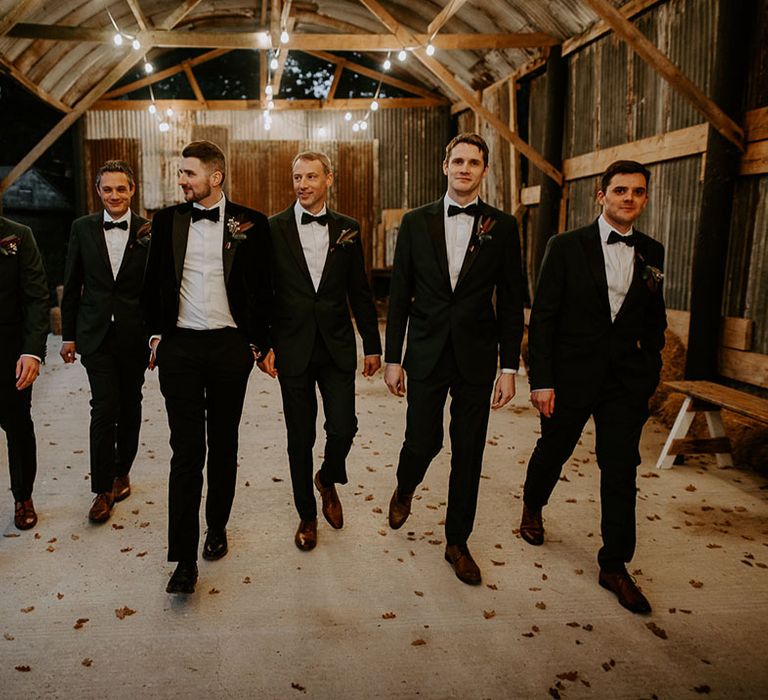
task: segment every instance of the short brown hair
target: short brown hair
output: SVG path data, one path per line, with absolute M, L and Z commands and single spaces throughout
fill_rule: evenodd
M 211 171 L 218 170 L 222 175 L 222 183 L 226 174 L 226 162 L 224 153 L 220 147 L 211 141 L 203 140 L 199 140 L 188 143 L 182 151 L 182 157 L 197 158 Z
M 489 161 L 489 148 L 485 140 L 479 134 L 471 132 L 465 132 L 457 135 L 446 145 L 444 162 L 449 163 L 451 152 L 454 147 L 461 143 L 465 143 L 476 146 L 482 152 L 484 164 L 487 168 Z
M 295 156 L 290 167 L 293 169 L 299 160 L 313 161 L 317 161 L 321 162 L 325 174 L 327 175 L 333 172 L 331 161 L 329 157 L 324 152 L 306 150 L 299 153 Z
M 651 175 L 650 171 L 642 164 L 636 161 L 628 160 L 619 160 L 610 164 L 601 177 L 600 191 L 605 193 L 613 177 L 618 174 L 633 174 L 637 173 L 641 174 L 645 177 L 646 185 L 648 189 Z
M 122 160 L 108 160 L 99 168 L 96 174 L 95 182 L 97 189 L 100 185 L 101 178 L 104 173 L 113 172 L 123 173 L 127 176 L 130 186 L 134 188 L 135 180 L 133 171 L 128 163 Z

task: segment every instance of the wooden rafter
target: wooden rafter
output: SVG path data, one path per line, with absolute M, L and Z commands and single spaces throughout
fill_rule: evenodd
M 206 101 L 199 84 L 195 76 L 189 63 L 186 63 L 183 68 L 188 81 L 198 102 L 204 107 L 207 106 Z
M 138 33 L 137 37 L 142 44 L 158 47 L 223 48 L 235 49 L 274 48 L 279 47 L 279 34 L 274 45 L 266 32 L 201 32 L 152 30 Z M 446 34 L 437 35 L 432 42 L 437 50 L 462 50 L 525 48 L 537 48 L 556 45 L 558 40 L 548 34 L 539 32 L 490 34 L 472 33 Z M 390 34 L 293 34 L 284 48 L 291 50 L 384 51 L 399 50 L 403 44 Z M 112 43 L 114 32 L 110 29 L 19 23 L 7 34 L 15 38 L 58 41 L 88 42 L 108 44 Z M 409 34 L 410 42 L 405 48 L 427 45 L 429 34 Z
M 137 23 L 141 31 L 147 31 L 150 27 L 149 23 L 137 0 L 126 0 Z
M 411 53 L 426 67 L 452 92 L 471 106 L 475 113 L 481 116 L 504 138 L 511 143 L 534 165 L 549 177 L 559 184 L 563 184 L 563 174 L 545 159 L 542 155 L 523 140 L 495 115 L 487 109 L 472 91 L 459 82 L 449 70 L 432 57 L 428 56 L 424 48 L 414 48 Z M 372 12 L 403 46 L 413 46 L 415 38 L 413 34 L 399 23 L 377 0 L 361 0 L 362 4 Z
M 279 43 L 280 27 L 280 0 L 271 0 L 270 21 L 269 29 L 273 46 L 277 46 Z
M 445 24 L 468 0 L 450 0 L 448 4 L 433 20 L 429 25 L 427 32 L 430 37 L 434 36 Z
M 353 34 L 362 34 L 367 33 L 358 26 L 348 22 L 328 16 L 318 12 L 303 10 L 296 8 L 293 14 L 296 20 L 304 25 L 311 25 L 332 28 L 344 33 Z
M 110 91 L 105 94 L 101 99 L 109 99 L 119 97 L 156 83 L 166 79 L 181 72 L 186 72 L 186 67 L 192 68 L 196 66 L 224 55 L 230 52 L 227 50 L 217 49 L 188 60 L 187 60 L 146 77 L 132 82 Z
M 348 98 L 329 101 L 314 99 L 295 100 L 281 99 L 274 100 L 274 111 L 313 111 L 321 109 L 339 111 L 369 110 L 371 98 Z M 110 111 L 144 111 L 153 103 L 160 109 L 170 107 L 177 111 L 187 110 L 192 111 L 206 108 L 196 100 L 119 100 L 103 100 L 94 103 L 91 109 Z M 378 100 L 380 109 L 416 108 L 440 106 L 440 101 L 419 97 L 412 98 L 382 98 Z M 233 111 L 253 110 L 264 109 L 261 99 L 239 100 L 206 100 L 207 108 L 212 110 Z
M 634 52 L 696 108 L 719 133 L 744 152 L 744 130 L 726 114 L 714 101 L 710 99 L 671 61 L 607 0 L 584 0 L 588 5 L 621 37 Z
M 289 51 L 287 48 L 283 47 L 280 51 L 278 57 L 278 67 L 274 74 L 272 83 L 276 94 L 279 94 L 281 81 Z M 292 32 L 295 25 L 295 19 L 289 18 L 287 21 L 286 30 L 290 33 Z
M 21 19 L 34 11 L 41 4 L 42 0 L 20 0 L 7 14 L 0 19 L 0 37 L 5 36 Z
M 20 71 L 16 67 L 13 63 L 0 54 L 0 66 L 3 66 L 13 78 L 30 92 L 46 103 L 65 113 L 71 111 L 71 107 L 60 100 L 50 95 Z
M 340 82 L 343 71 L 345 67 L 345 61 L 341 60 L 336 63 L 336 67 L 330 88 L 326 98 L 326 102 L 332 102 L 334 99 L 336 91 Z

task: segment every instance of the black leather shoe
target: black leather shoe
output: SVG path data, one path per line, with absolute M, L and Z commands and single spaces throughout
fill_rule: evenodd
M 470 585 L 479 585 L 481 582 L 481 573 L 479 568 L 468 549 L 465 543 L 464 545 L 450 545 L 446 546 L 445 555 L 445 559 L 450 563 L 454 570 L 457 577 L 463 582 Z
M 388 516 L 389 524 L 392 529 L 399 529 L 405 523 L 411 512 L 411 502 L 414 494 L 401 494 L 397 487 L 392 496 L 389 506 L 389 512 Z
M 522 516 L 519 531 L 522 538 L 531 545 L 538 546 L 543 544 L 544 540 L 544 531 L 542 513 L 542 509 L 529 509 L 524 503 Z
M 202 555 L 205 560 L 212 561 L 220 559 L 228 553 L 228 545 L 226 533 L 226 529 L 219 530 L 209 529 L 206 535 Z
M 198 569 L 196 561 L 180 561 L 177 566 L 168 583 L 166 589 L 166 593 L 193 594 L 198 577 Z
M 617 597 L 620 604 L 627 609 L 634 613 L 641 614 L 645 614 L 650 613 L 652 609 L 649 602 L 636 585 L 634 581 L 626 571 L 614 572 L 606 572 L 601 570 L 599 574 L 598 582 L 604 588 L 613 592 Z

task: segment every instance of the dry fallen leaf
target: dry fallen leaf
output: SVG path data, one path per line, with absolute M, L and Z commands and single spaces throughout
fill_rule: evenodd
M 28 665 L 17 665 L 14 669 L 20 672 L 27 672 L 31 671 L 31 667 Z
M 75 629 L 81 629 L 89 620 L 89 618 L 79 618 L 76 622 L 73 627 Z
M 372 510 L 373 513 L 380 514 L 383 512 L 381 508 L 379 507 L 374 507 Z
M 498 590 L 498 586 L 495 584 L 486 584 L 487 588 L 488 588 L 495 591 Z
M 10 641 L 12 641 L 16 638 L 10 634 L 6 632 L 3 636 L 5 640 Z
M 607 662 L 603 662 L 602 665 L 603 670 L 607 672 L 608 671 L 612 670 L 613 667 L 615 667 L 615 660 L 611 659 Z
M 394 619 L 397 615 L 393 612 L 387 612 L 382 614 L 382 618 L 385 619 Z
M 218 594 L 222 591 L 219 590 L 214 587 L 208 591 L 209 595 L 213 595 Z
M 92 659 L 85 657 L 81 662 L 81 664 L 85 667 L 91 667 L 93 663 Z
M 411 642 L 412 647 L 413 646 L 418 646 L 425 645 L 426 641 L 420 638 Z
M 702 694 L 709 694 L 711 691 L 711 686 L 705 684 L 700 686 L 696 686 L 692 689 L 697 693 Z
M 694 492 L 697 490 L 695 486 L 696 485 L 690 484 L 689 485 L 685 487 L 685 490 L 689 492 Z
M 646 623 L 646 627 L 651 631 L 658 637 L 665 640 L 669 638 L 665 630 L 661 628 L 653 622 Z
M 689 581 L 690 585 L 695 588 L 698 589 L 703 587 L 703 582 L 695 580 L 693 580 L 693 579 Z
M 424 596 L 424 593 L 421 591 L 414 591 L 414 592 L 417 596 L 422 597 Z
M 571 682 L 575 682 L 578 678 L 578 671 L 570 671 L 556 674 L 556 677 L 562 680 L 566 680 Z
M 63 599 L 64 595 L 63 593 L 58 592 L 56 597 L 57 597 L 58 601 L 59 600 Z
M 22 608 L 19 610 L 23 613 L 28 613 L 34 610 L 36 608 L 33 606 L 27 606 L 29 607 Z
M 276 477 L 273 476 L 272 479 L 273 482 L 282 482 L 283 480 L 282 478 Z
M 535 605 L 535 607 L 541 610 L 547 609 L 546 608 L 546 604 L 542 601 L 538 601 Z
M 251 583 L 251 579 L 249 576 L 245 576 L 247 577 L 244 577 L 243 582 L 245 584 L 249 584 Z
M 136 611 L 126 606 L 115 610 L 116 617 L 121 620 L 128 616 L 132 615 L 136 613 Z
M 507 563 L 504 561 L 499 561 L 491 559 L 492 564 L 496 566 L 503 566 Z
M 118 530 L 124 529 L 124 527 L 125 526 L 114 523 L 113 522 L 112 527 L 113 529 Z
M 297 690 L 301 692 L 306 692 L 306 691 L 305 687 L 297 683 L 292 682 L 291 685 L 292 688 Z
M 494 618 L 496 614 L 495 610 L 483 610 L 483 615 L 485 619 L 489 619 Z
M 137 555 L 135 556 L 140 558 L 146 556 L 148 552 L 147 551 L 143 551 L 136 554 Z

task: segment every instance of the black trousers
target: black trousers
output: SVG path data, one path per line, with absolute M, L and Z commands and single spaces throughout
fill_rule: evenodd
M 7 444 L 11 489 L 15 501 L 23 501 L 31 498 L 37 467 L 36 441 L 31 412 L 32 386 L 20 391 L 16 389 L 16 364 L 19 358 L 20 344 L 6 340 L 0 340 L 0 426 L 5 431 Z
M 179 329 L 161 339 L 156 357 L 159 370 L 160 388 L 165 400 L 170 430 L 171 459 L 169 485 L 169 561 L 196 560 L 199 540 L 199 514 L 207 452 L 207 473 L 206 522 L 209 529 L 226 528 L 235 494 L 239 427 L 249 374 L 253 365 L 253 354 L 244 336 L 236 329 L 226 328 L 218 330 L 200 331 Z
M 111 492 L 114 477 L 128 475 L 138 450 L 141 415 L 142 389 L 148 357 L 148 348 L 144 339 L 135 339 L 131 346 L 119 342 L 113 323 L 97 351 L 81 357 L 88 376 L 91 392 L 90 451 L 91 489 L 94 494 Z
M 347 483 L 346 459 L 357 431 L 357 419 L 355 413 L 355 372 L 341 371 L 333 360 L 319 332 L 315 338 L 312 354 L 308 367 L 302 374 L 295 376 L 278 375 L 281 389 L 287 434 L 287 446 L 295 507 L 301 519 L 307 520 L 317 518 L 317 508 L 313 486 L 313 462 L 312 451 L 316 440 L 317 400 L 317 388 L 322 398 L 325 420 L 324 427 L 326 438 L 323 462 L 320 469 L 320 481 L 327 486 Z
M 598 564 L 606 572 L 619 572 L 633 558 L 636 544 L 636 470 L 640 463 L 639 442 L 643 426 L 649 416 L 647 399 L 629 393 L 616 379 L 608 379 L 594 401 L 588 405 L 571 404 L 556 394 L 555 410 L 551 418 L 541 418 L 541 434 L 528 465 L 524 491 L 524 501 L 528 507 L 538 509 L 546 504 L 559 479 L 563 465 L 570 458 L 590 415 L 594 418 L 596 430 L 596 455 L 600 471 L 601 529 L 603 544 L 598 554 Z
M 411 494 L 423 480 L 430 463 L 443 447 L 443 415 L 447 396 L 451 395 L 449 432 L 451 443 L 451 464 L 445 533 L 448 545 L 465 544 L 472 532 L 475 516 L 490 407 L 492 382 L 473 383 L 466 380 L 459 371 L 450 341 L 446 346 L 434 370 L 425 380 L 407 379 L 407 410 L 405 440 L 401 450 L 397 472 L 398 489 L 402 493 Z

